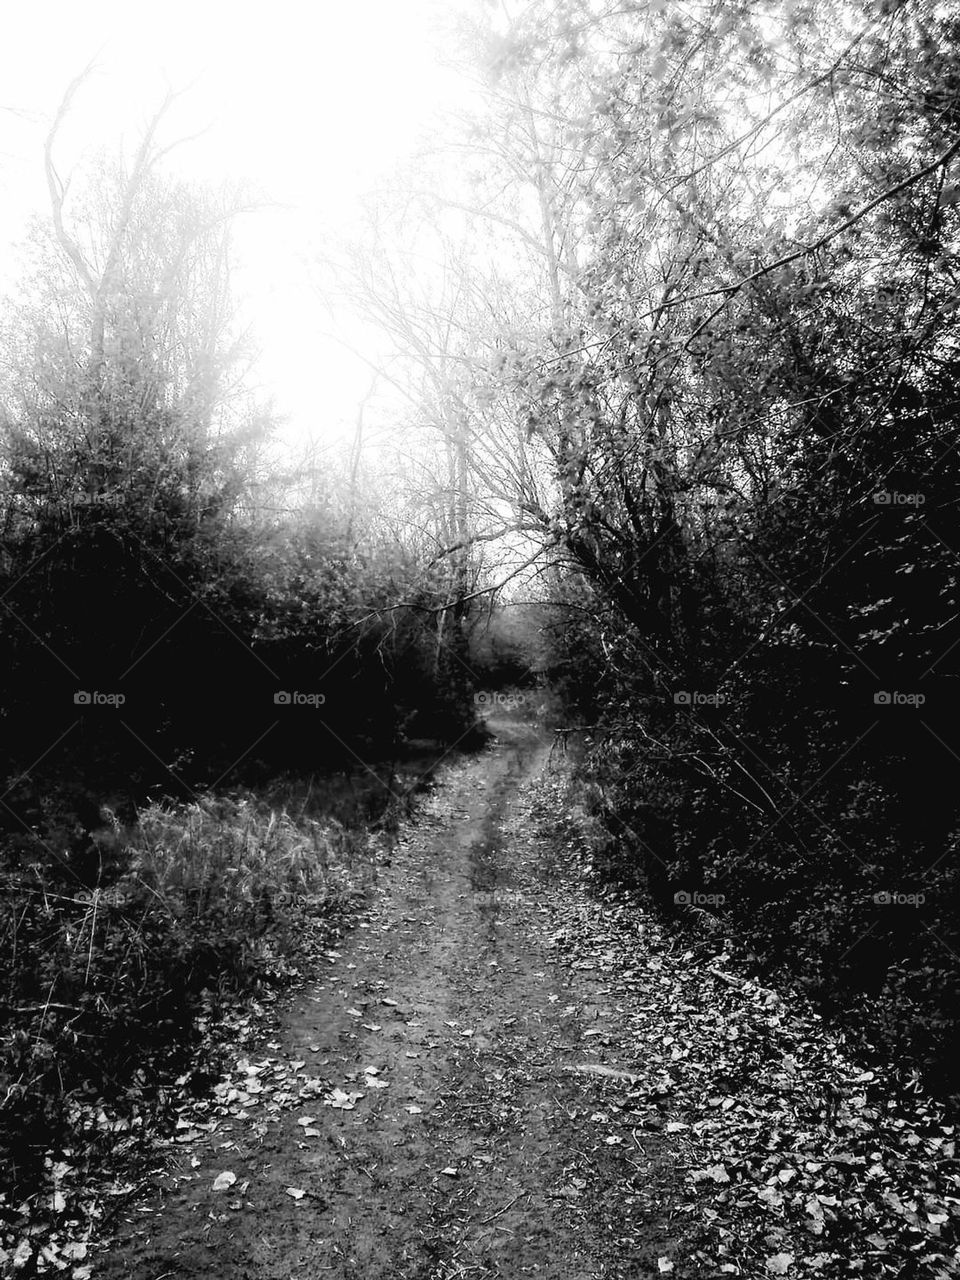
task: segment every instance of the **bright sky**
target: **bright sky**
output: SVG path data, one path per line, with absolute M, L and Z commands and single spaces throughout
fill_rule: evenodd
M 315 0 L 311 3 L 228 4 L 218 0 L 168 0 L 164 4 L 103 0 L 40 0 L 7 8 L 0 56 L 0 106 L 23 114 L 0 111 L 0 249 L 7 260 L 30 212 L 47 209 L 42 166 L 43 139 L 66 85 L 95 57 L 98 70 L 82 89 L 57 154 L 62 176 L 83 153 L 125 143 L 130 149 L 169 85 L 188 88 L 166 124 L 165 138 L 208 131 L 172 154 L 171 168 L 200 180 L 246 179 L 279 207 L 243 218 L 238 244 L 246 266 L 239 280 L 264 352 L 259 374 L 291 421 L 287 434 L 329 433 L 339 421 L 350 420 L 371 379 L 366 367 L 320 334 L 330 325 L 304 279 L 303 255 L 325 226 L 349 228 L 358 198 L 414 150 L 436 112 L 465 100 L 469 90 L 463 81 L 441 64 L 441 21 L 461 0 Z M 468 8 L 484 0 L 462 0 Z

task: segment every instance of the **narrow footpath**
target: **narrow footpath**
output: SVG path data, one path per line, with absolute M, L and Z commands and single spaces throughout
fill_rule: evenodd
M 664 1275 L 956 1275 L 957 1186 L 951 1130 L 922 1109 L 906 1118 L 868 1096 L 879 1082 L 849 1061 L 813 1015 L 787 1013 L 778 997 L 679 946 L 642 912 L 589 898 L 578 877 L 576 838 L 563 812 L 563 787 L 551 766 L 550 743 L 532 726 L 503 721 L 494 748 L 449 767 L 406 828 L 358 925 L 322 961 L 324 971 L 292 997 L 271 1037 L 242 1052 L 209 1098 L 185 1103 L 161 1188 L 125 1209 L 93 1275 L 125 1279 L 314 1280 L 320 1276 L 405 1280 L 532 1276 L 561 1280 L 615 1280 Z

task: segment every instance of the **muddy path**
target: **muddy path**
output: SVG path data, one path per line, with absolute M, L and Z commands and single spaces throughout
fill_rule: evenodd
M 549 771 L 549 744 L 532 727 L 502 722 L 493 748 L 451 768 L 410 825 L 380 879 L 372 905 L 316 978 L 290 1001 L 273 1037 L 238 1057 L 235 1075 L 180 1123 L 185 1131 L 157 1194 L 127 1208 L 95 1275 L 150 1279 L 217 1276 L 222 1280 L 295 1280 L 321 1276 L 438 1280 L 461 1276 L 550 1277 L 566 1280 L 654 1275 L 677 1244 L 676 1181 L 666 1139 L 633 1107 L 613 1036 L 601 1035 L 611 1014 L 601 971 L 558 960 L 543 889 L 565 873 L 533 826 L 525 799 Z

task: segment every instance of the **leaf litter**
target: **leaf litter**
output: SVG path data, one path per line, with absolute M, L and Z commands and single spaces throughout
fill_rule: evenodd
M 707 959 L 679 942 L 634 899 L 619 892 L 571 893 L 568 886 L 543 896 L 551 949 L 560 962 L 576 970 L 591 965 L 626 1011 L 613 1037 L 619 1063 L 576 1063 L 572 1069 L 627 1089 L 627 1097 L 649 1108 L 647 1126 L 670 1133 L 690 1191 L 678 1211 L 699 1222 L 700 1239 L 688 1261 L 709 1274 L 816 1276 L 960 1276 L 960 1172 L 956 1130 L 938 1104 L 893 1069 L 867 1069 L 848 1055 L 840 1032 L 831 1029 L 800 997 L 786 997 L 735 971 L 735 958 L 725 952 Z M 537 779 L 526 786 L 529 814 L 539 825 L 540 839 L 563 844 L 566 864 L 588 879 L 582 826 L 556 816 L 570 810 L 567 783 L 558 777 Z

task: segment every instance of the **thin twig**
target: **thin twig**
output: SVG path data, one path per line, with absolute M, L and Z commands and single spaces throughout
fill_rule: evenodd
M 28 1006 L 17 1006 L 11 1007 L 11 1011 L 18 1014 L 31 1013 L 45 1013 L 50 1009 L 61 1011 L 72 1012 L 76 1013 L 81 1011 L 74 1006 L 50 1001 L 42 1005 Z
M 510 1201 L 500 1209 L 481 1221 L 480 1225 L 485 1225 L 493 1221 L 504 1214 L 521 1196 L 527 1194 L 526 1192 L 520 1192 Z

